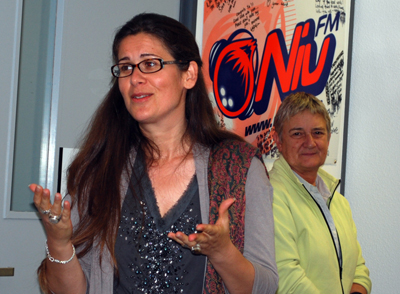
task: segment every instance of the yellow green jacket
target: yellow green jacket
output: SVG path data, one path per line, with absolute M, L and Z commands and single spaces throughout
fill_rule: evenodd
M 343 263 L 341 269 L 340 267 L 331 233 L 319 207 L 312 197 L 294 174 L 282 155 L 275 163 L 270 173 L 270 180 L 274 190 L 273 207 L 275 226 L 275 238 L 276 256 L 279 278 L 279 287 L 277 293 L 286 294 L 292 293 L 311 294 L 317 293 L 328 294 L 349 293 L 353 283 L 362 284 L 370 294 L 371 288 L 371 281 L 369 277 L 369 271 L 362 256 L 361 248 L 357 239 L 357 233 L 348 201 L 339 193 L 335 191 L 340 181 L 321 169 L 317 172 L 332 193 L 327 203 L 335 224 L 341 246 Z

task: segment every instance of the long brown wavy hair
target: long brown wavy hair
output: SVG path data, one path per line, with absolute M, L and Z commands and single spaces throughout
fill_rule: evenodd
M 133 149 L 146 156 L 146 162 L 152 162 L 155 154 L 160 154 L 157 146 L 142 134 L 137 121 L 130 115 L 125 106 L 124 101 L 119 89 L 117 79 L 113 78 L 111 82 L 111 88 L 94 114 L 82 139 L 80 149 L 68 170 L 67 189 L 72 198 L 72 206 L 77 205 L 80 221 L 74 229 L 72 241 L 76 248 L 80 247 L 78 257 L 85 256 L 98 241 L 102 250 L 106 247 L 110 252 L 115 264 L 114 248 L 121 211 L 121 196 L 120 186 L 123 172 L 131 170 L 134 174 L 129 156 Z M 126 37 L 140 33 L 150 34 L 161 41 L 175 60 L 187 61 L 187 63 L 178 65 L 181 71 L 187 70 L 190 61 L 195 61 L 199 67 L 198 78 L 195 86 L 187 91 L 185 107 L 185 114 L 187 122 L 187 128 L 181 141 L 186 140 L 192 144 L 198 143 L 210 147 L 226 139 L 242 140 L 239 136 L 224 130 L 219 126 L 210 100 L 207 93 L 201 68 L 202 62 L 197 44 L 193 35 L 184 25 L 174 19 L 161 15 L 144 13 L 134 17 L 118 30 L 115 36 L 112 49 L 114 63 L 118 63 L 118 52 L 121 41 Z M 42 288 L 47 288 L 47 282 L 45 276 L 45 264 L 44 261 L 38 271 Z

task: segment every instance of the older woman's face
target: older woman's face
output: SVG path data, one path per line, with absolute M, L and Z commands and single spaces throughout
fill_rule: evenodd
M 319 168 L 324 164 L 327 154 L 330 136 L 326 128 L 326 123 L 322 115 L 318 114 L 311 114 L 310 111 L 306 110 L 294 116 L 284 123 L 281 138 L 274 134 L 275 141 L 280 152 L 293 170 L 305 179 L 316 176 Z
M 134 119 L 143 127 L 150 125 L 166 128 L 185 122 L 185 102 L 187 89 L 191 88 L 194 84 L 191 78 L 190 69 L 184 72 L 181 71 L 175 63 L 170 65 L 166 65 L 160 71 L 153 73 L 143 73 L 136 67 L 130 77 L 118 78 L 119 88 L 124 100 L 127 109 Z M 152 58 L 160 58 L 166 61 L 172 61 L 174 59 L 159 39 L 151 35 L 143 33 L 129 36 L 123 39 L 119 47 L 118 56 L 118 63 L 124 63 L 137 64 L 144 60 Z

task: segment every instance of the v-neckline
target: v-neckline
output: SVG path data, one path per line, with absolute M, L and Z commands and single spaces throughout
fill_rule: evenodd
M 169 229 L 177 220 L 184 212 L 187 207 L 191 201 L 198 191 L 198 185 L 197 178 L 196 174 L 194 174 L 185 190 L 182 195 L 176 203 L 162 216 L 161 215 L 160 211 L 152 184 L 148 174 L 144 166 L 143 158 L 139 157 L 135 159 L 139 161 L 135 163 L 138 172 L 142 173 L 141 177 L 142 188 L 144 200 L 155 222 L 157 228 L 164 230 Z

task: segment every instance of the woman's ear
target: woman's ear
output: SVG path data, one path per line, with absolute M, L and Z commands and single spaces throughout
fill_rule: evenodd
M 274 141 L 279 151 L 281 150 L 281 141 L 278 134 L 273 126 L 272 133 L 273 141 Z
M 186 89 L 190 89 L 194 87 L 197 81 L 198 75 L 198 69 L 199 71 L 198 65 L 195 61 L 191 61 L 187 70 L 184 75 L 184 86 Z

